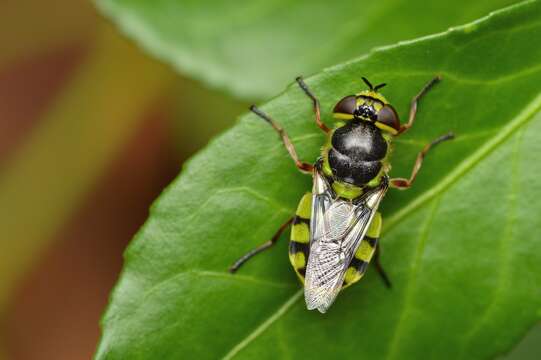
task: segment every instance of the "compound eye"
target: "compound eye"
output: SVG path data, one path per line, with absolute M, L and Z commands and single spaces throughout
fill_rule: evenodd
M 400 129 L 400 123 L 398 115 L 394 108 L 390 105 L 386 103 L 377 114 L 377 123 L 380 123 L 382 128 L 387 127 L 389 128 L 390 132 L 397 133 Z
M 333 116 L 338 119 L 353 119 L 353 114 L 356 108 L 356 96 L 351 95 L 345 97 L 339 101 L 336 105 L 333 110 Z

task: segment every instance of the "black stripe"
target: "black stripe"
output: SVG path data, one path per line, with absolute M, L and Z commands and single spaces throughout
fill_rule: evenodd
M 289 246 L 289 253 L 294 254 L 298 252 L 300 252 L 304 253 L 306 261 L 308 260 L 309 250 L 310 250 L 309 245 L 308 243 L 302 243 L 294 241 L 290 241 Z
M 355 257 L 351 260 L 351 261 L 348 267 L 352 267 L 361 275 L 363 275 L 366 271 L 368 264 L 368 263 Z M 342 286 L 344 286 L 348 284 L 344 279 Z
M 369 99 L 375 102 L 377 102 L 381 104 L 382 105 L 384 105 L 384 103 L 379 99 L 369 96 L 364 95 L 360 95 L 356 97 L 358 98 Z
M 364 238 L 372 248 L 375 248 L 377 244 L 378 238 L 375 238 L 365 235 Z
M 300 215 L 295 215 L 293 219 L 293 225 L 301 223 L 306 223 L 304 224 L 310 225 L 310 219 L 308 219 L 298 216 Z
M 306 263 L 308 261 L 309 251 L 310 248 L 308 243 L 301 243 L 294 241 L 290 241 L 289 246 L 289 253 L 294 255 L 295 254 L 299 252 L 301 252 L 304 254 Z M 295 269 L 304 279 L 306 271 L 306 267 L 302 267 L 304 268 L 297 268 Z
M 363 274 L 365 272 L 368 265 L 368 262 L 366 262 L 355 257 L 351 260 L 349 267 L 353 267 L 361 274 Z

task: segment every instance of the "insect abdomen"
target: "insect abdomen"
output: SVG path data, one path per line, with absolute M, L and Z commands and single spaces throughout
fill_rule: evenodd
M 388 146 L 387 142 L 382 135 L 380 130 L 372 123 L 365 121 L 352 121 L 334 131 L 331 138 L 331 146 L 327 154 L 330 167 L 333 174 L 339 179 L 343 181 L 354 185 L 361 186 L 365 185 L 377 176 L 381 171 L 383 164 L 382 160 L 386 157 Z
M 380 235 L 382 222 L 381 214 L 377 212 L 372 220 L 369 227 L 346 272 L 344 279 L 343 288 L 347 287 L 360 280 L 363 276 L 376 250 L 378 240 Z
M 304 278 L 309 254 L 310 228 L 310 224 L 312 201 L 312 193 L 309 192 L 304 195 L 299 203 L 293 222 L 291 230 L 291 236 L 289 246 L 289 258 L 292 265 L 301 281 L 304 282 Z
M 295 271 L 302 283 L 304 283 L 307 263 L 310 252 L 310 222 L 312 206 L 312 193 L 309 192 L 304 195 L 299 203 L 293 222 L 291 230 L 291 236 L 289 246 L 289 259 Z M 380 234 L 382 222 L 381 214 L 377 212 L 371 222 L 368 229 L 346 271 L 342 287 L 347 287 L 358 281 L 362 278 L 375 251 Z

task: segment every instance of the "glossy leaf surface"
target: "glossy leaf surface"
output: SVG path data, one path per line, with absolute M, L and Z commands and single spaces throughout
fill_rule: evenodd
M 276 135 L 265 123 L 252 115 L 246 115 L 235 127 L 213 141 L 187 164 L 179 178 L 169 186 L 153 207 L 149 219 L 127 251 L 125 267 L 103 321 L 103 335 L 96 359 L 215 358 L 255 359 L 298 358 L 320 359 L 343 358 L 389 359 L 487 359 L 510 349 L 541 316 L 541 243 L 537 232 L 540 227 L 541 162 L 541 45 L 541 3 L 529 2 L 445 33 L 378 50 L 365 57 L 335 67 L 306 80 L 322 102 L 323 116 L 330 125 L 330 111 L 339 98 L 363 88 L 360 77 L 365 75 L 375 83 L 388 82 L 384 92 L 405 120 L 410 98 L 436 73 L 445 79 L 424 98 L 413 130 L 396 140 L 391 176 L 408 176 L 417 152 L 430 140 L 452 129 L 458 138 L 442 145 L 429 155 L 414 187 L 408 191 L 390 191 L 383 203 L 382 261 L 395 286 L 388 291 L 371 268 L 363 281 L 341 294 L 327 315 L 306 311 L 299 285 L 288 262 L 286 236 L 275 248 L 251 261 L 236 275 L 227 274 L 227 267 L 243 253 L 270 238 L 278 226 L 292 214 L 299 198 L 311 185 L 311 179 L 298 173 Z M 303 159 L 314 161 L 324 138 L 314 125 L 309 99 L 293 84 L 284 93 L 261 107 L 287 128 Z

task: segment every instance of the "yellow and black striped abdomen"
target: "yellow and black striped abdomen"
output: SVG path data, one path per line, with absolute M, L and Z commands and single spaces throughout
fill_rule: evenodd
M 299 203 L 293 222 L 291 232 L 291 236 L 289 246 L 289 259 L 299 278 L 303 284 L 309 254 L 310 228 L 310 222 L 312 202 L 312 193 L 309 192 L 304 195 Z
M 369 227 L 346 272 L 344 279 L 343 288 L 347 287 L 360 280 L 363 276 L 376 250 L 378 240 L 380 235 L 382 223 L 382 218 L 380 213 L 376 212 Z
M 304 283 L 305 272 L 310 251 L 310 223 L 312 204 L 312 193 L 306 193 L 299 203 L 293 222 L 289 247 L 289 258 L 292 265 L 300 280 Z M 378 211 L 374 216 L 370 225 L 346 272 L 344 280 L 343 288 L 348 286 L 360 280 L 366 271 L 368 265 L 374 254 L 380 234 L 382 222 L 381 214 Z

